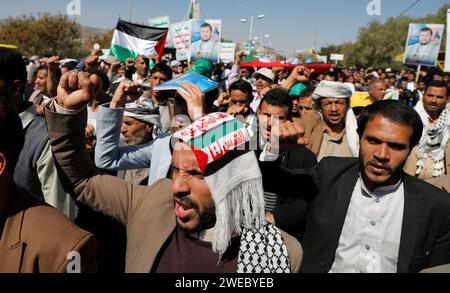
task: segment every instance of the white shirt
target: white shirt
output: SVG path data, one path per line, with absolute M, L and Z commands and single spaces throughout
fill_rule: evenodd
M 402 181 L 392 186 L 387 186 L 379 188 L 371 192 L 367 189 L 361 177 L 357 181 L 354 189 L 341 234 L 335 256 L 335 261 L 329 273 L 397 273 L 397 267 L 404 208 L 404 186 Z
M 251 109 L 256 113 L 262 100 L 259 95 L 260 94 L 254 93 L 254 98 L 250 105 Z

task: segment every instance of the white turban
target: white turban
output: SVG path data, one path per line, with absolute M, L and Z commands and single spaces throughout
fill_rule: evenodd
M 321 81 L 317 87 L 313 94 L 313 99 L 318 100 L 322 98 L 349 99 L 352 95 L 352 91 L 350 87 L 345 84 L 341 82 L 327 81 Z M 351 151 L 354 157 L 359 157 L 359 137 L 357 133 L 357 123 L 356 118 L 350 106 L 346 115 L 346 135 L 348 144 Z
M 327 81 L 321 81 L 315 90 L 312 97 L 316 100 L 323 98 L 343 98 L 348 99 L 352 96 L 352 92 L 350 88 L 348 86 L 341 82 Z

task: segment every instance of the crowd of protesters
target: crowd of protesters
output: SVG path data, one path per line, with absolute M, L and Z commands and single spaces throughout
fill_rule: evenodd
M 61 59 L 56 55 L 25 58 L 15 49 L 0 48 L 0 272 L 66 272 L 73 266 L 80 272 L 260 273 L 307 272 L 386 273 L 432 271 L 450 271 L 450 75 L 432 69 L 412 70 L 333 68 L 327 72 L 318 72 L 301 65 L 292 69 L 243 67 L 244 53 L 238 51 L 233 64 L 215 64 L 203 59 L 188 64 L 166 58 L 139 56 L 120 61 L 97 50 L 81 60 Z M 204 93 L 194 83 L 182 83 L 183 90 L 157 91 L 155 87 L 183 74 L 201 74 L 219 83 L 218 89 Z M 81 256 L 75 265 L 68 255 L 74 252 Z

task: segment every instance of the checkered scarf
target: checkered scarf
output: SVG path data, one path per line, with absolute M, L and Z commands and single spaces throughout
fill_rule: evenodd
M 252 255 L 257 259 L 265 259 L 264 266 L 264 271 L 268 270 L 267 263 L 273 263 L 271 255 L 260 256 L 261 253 L 268 253 L 270 247 L 263 247 L 272 243 L 278 243 L 281 236 L 278 231 L 268 227 L 265 220 L 264 201 L 264 193 L 262 183 L 262 176 L 254 152 L 248 149 L 248 143 L 251 139 L 243 124 L 232 116 L 222 113 L 212 113 L 197 120 L 184 129 L 174 134 L 173 138 L 188 145 L 194 153 L 200 169 L 211 192 L 215 203 L 216 222 L 212 242 L 213 251 L 219 254 L 221 258 L 226 251 L 230 243 L 232 235 L 241 235 L 241 248 L 240 254 L 242 258 L 240 268 L 244 271 L 249 272 L 254 270 L 259 271 L 254 262 L 245 262 L 249 259 L 248 255 Z M 262 245 L 263 249 L 255 249 L 255 244 L 246 245 L 242 246 L 243 243 L 254 242 L 250 239 L 266 239 L 262 242 L 258 241 L 258 245 Z M 287 250 L 282 240 L 279 248 L 275 254 L 287 256 Z
M 450 137 L 450 105 L 447 105 L 443 112 L 441 114 L 437 123 L 434 127 L 426 126 L 421 139 L 419 143 L 417 155 L 418 158 L 416 174 L 418 175 L 423 170 L 424 164 L 424 158 L 426 154 L 434 161 L 434 168 L 433 177 L 436 178 L 445 174 L 445 166 L 444 162 L 445 154 L 445 148 Z

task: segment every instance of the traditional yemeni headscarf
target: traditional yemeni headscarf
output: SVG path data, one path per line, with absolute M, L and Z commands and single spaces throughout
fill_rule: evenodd
M 174 134 L 174 139 L 180 140 L 188 145 L 193 151 L 206 182 L 211 192 L 215 203 L 216 217 L 215 234 L 212 241 L 213 251 L 222 256 L 228 247 L 233 233 L 241 234 L 243 228 L 260 228 L 265 221 L 264 206 L 264 194 L 262 184 L 262 176 L 254 152 L 245 149 L 250 138 L 243 124 L 232 116 L 222 113 L 212 113 L 197 120 L 186 128 Z
M 321 81 L 315 90 L 312 97 L 316 100 L 323 98 L 348 99 L 350 104 L 350 100 L 349 100 L 352 95 L 352 91 L 350 87 L 345 84 L 341 82 L 327 81 Z M 355 116 L 351 107 L 349 106 L 348 110 L 346 114 L 346 120 L 345 124 L 346 130 L 346 136 L 349 147 L 354 157 L 359 157 L 359 138 L 357 132 L 357 121 Z
M 142 99 L 135 102 L 126 104 L 124 114 L 125 117 L 130 117 L 136 119 L 145 123 L 153 125 L 153 135 L 156 136 L 160 134 L 160 126 L 161 126 L 159 110 L 151 106 L 151 104 Z

